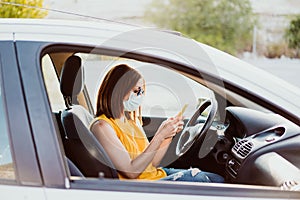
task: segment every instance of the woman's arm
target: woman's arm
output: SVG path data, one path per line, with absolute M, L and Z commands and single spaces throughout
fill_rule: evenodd
M 174 121 L 170 121 L 160 128 L 160 129 L 153 138 L 143 153 L 142 153 L 133 160 L 130 158 L 129 154 L 117 136 L 113 128 L 106 122 L 102 120 L 97 121 L 92 127 L 92 131 L 109 156 L 118 171 L 129 178 L 133 179 L 138 177 L 146 168 L 153 160 L 156 153 L 162 144 L 165 139 L 172 136 L 172 135 L 176 134 L 175 125 Z
M 160 146 L 155 155 L 152 161 L 152 165 L 156 167 L 158 167 L 161 162 L 161 161 L 165 155 L 168 149 L 168 148 L 172 141 L 172 137 L 165 139 Z
M 152 163 L 153 166 L 158 167 L 161 162 L 161 161 L 165 155 L 168 149 L 170 144 L 171 144 L 173 137 L 168 137 L 170 138 L 167 138 L 163 141 L 154 157 Z M 175 118 L 171 118 L 172 120 L 176 120 L 177 122 L 176 124 L 177 128 L 176 133 L 180 133 L 178 132 L 182 131 L 184 123 L 182 120 L 183 120 L 183 117 L 181 116 L 176 116 Z

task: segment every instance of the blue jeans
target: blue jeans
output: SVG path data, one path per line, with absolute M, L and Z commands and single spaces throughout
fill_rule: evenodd
M 166 172 L 167 176 L 159 180 L 176 181 L 180 181 L 199 182 L 207 182 L 222 183 L 224 182 L 224 178 L 221 176 L 217 174 L 208 172 L 202 171 L 197 168 L 185 169 L 184 169 L 164 168 L 161 168 Z

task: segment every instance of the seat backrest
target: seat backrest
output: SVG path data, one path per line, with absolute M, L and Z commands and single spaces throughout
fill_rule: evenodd
M 102 146 L 101 145 L 89 129 L 89 125 L 93 119 L 93 117 L 85 108 L 80 105 L 72 105 L 77 102 L 77 95 L 82 91 L 84 84 L 84 73 L 81 58 L 77 56 L 71 56 L 66 61 L 61 72 L 60 83 L 61 91 L 65 98 L 67 109 L 63 110 L 61 114 L 61 120 L 64 131 L 64 136 L 62 139 L 66 155 L 78 168 L 85 177 L 99 177 L 99 173 L 104 174 L 104 178 L 118 178 L 117 172 Z

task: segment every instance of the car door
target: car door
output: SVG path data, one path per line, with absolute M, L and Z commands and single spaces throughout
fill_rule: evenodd
M 20 72 L 22 79 L 30 123 L 32 127 L 32 133 L 37 153 L 36 157 L 39 163 L 45 189 L 45 193 L 48 199 L 68 198 L 79 199 L 119 199 L 120 197 L 129 199 L 162 199 L 166 198 L 179 199 L 242 199 L 264 199 L 277 197 L 279 199 L 286 199 L 288 195 L 291 199 L 296 198 L 298 194 L 290 192 L 283 192 L 276 188 L 225 184 L 203 184 L 199 183 L 193 184 L 140 181 L 121 181 L 117 179 L 107 179 L 100 176 L 99 178 L 79 177 L 72 177 L 68 172 L 68 167 L 63 159 L 64 153 L 60 140 L 59 126 L 53 112 L 53 108 L 50 96 L 47 92 L 45 81 L 45 75 L 42 71 L 41 61 L 47 47 L 51 45 L 51 49 L 55 51 L 56 45 L 58 52 L 66 51 L 81 52 L 86 53 L 85 46 L 65 44 L 56 44 L 33 42 L 17 42 L 18 55 L 20 66 Z M 86 74 L 89 78 L 87 84 L 92 84 L 99 86 L 102 77 L 92 71 Z M 176 115 L 181 106 L 177 106 L 173 111 Z M 97 78 L 93 80 L 90 75 L 94 75 Z M 88 92 L 95 91 L 87 89 Z M 91 99 L 94 96 L 90 94 Z M 109 62 L 115 62 L 110 60 Z
M 19 199 L 45 199 L 42 179 L 37 161 L 28 118 L 27 114 L 26 105 L 23 94 L 22 79 L 19 74 L 16 57 L 17 51 L 16 53 L 14 43 L 9 39 L 5 41 L 0 40 L 0 193 L 2 198 Z

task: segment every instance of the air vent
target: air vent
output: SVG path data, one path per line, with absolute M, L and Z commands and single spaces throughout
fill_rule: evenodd
M 233 150 L 233 151 L 241 157 L 244 158 L 249 154 L 253 146 L 253 143 L 247 140 L 242 140 L 238 142 L 234 145 Z
M 291 180 L 293 181 L 285 181 L 281 186 L 281 190 L 285 190 L 296 191 L 300 191 L 300 185 L 297 181 Z

